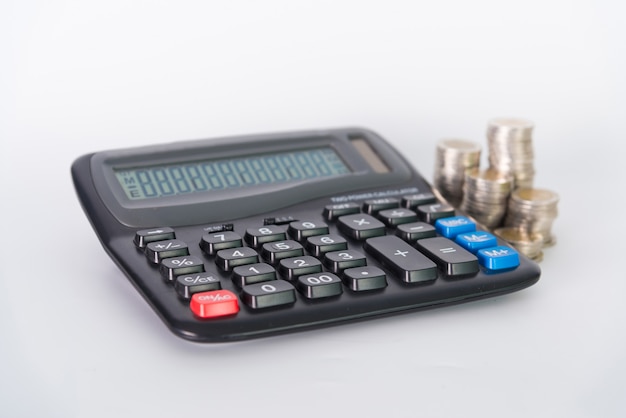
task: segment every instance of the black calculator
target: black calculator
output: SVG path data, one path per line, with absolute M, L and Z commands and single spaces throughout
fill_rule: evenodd
M 179 337 L 198 342 L 228 342 L 316 328 L 423 309 L 471 301 L 524 289 L 538 281 L 541 271 L 536 264 L 437 197 L 432 188 L 396 149 L 374 132 L 358 127 L 177 142 L 168 144 L 99 152 L 79 157 L 72 166 L 72 176 L 80 202 L 105 250 L 164 322 Z

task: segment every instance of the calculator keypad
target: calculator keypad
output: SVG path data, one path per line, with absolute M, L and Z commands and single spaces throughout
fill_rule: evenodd
M 496 238 L 487 232 L 477 231 L 474 222 L 464 216 L 455 216 L 454 208 L 436 201 L 430 192 L 395 198 L 371 199 L 359 204 L 354 202 L 324 206 L 321 216 L 327 222 L 289 217 L 279 224 L 270 223 L 246 228 L 241 235 L 233 229 L 207 228 L 200 234 L 199 245 L 202 257 L 194 256 L 187 243 L 177 238 L 173 228 L 157 228 L 138 231 L 133 240 L 138 249 L 142 249 L 149 262 L 158 265 L 161 276 L 173 286 L 180 300 L 189 304 L 189 308 L 197 318 L 204 319 L 237 315 L 241 310 L 240 302 L 253 313 L 272 308 L 286 308 L 298 302 L 299 298 L 305 301 L 331 301 L 341 297 L 347 291 L 357 295 L 376 294 L 385 291 L 391 281 L 414 287 L 419 283 L 432 283 L 440 276 L 459 279 L 470 278 L 484 269 L 494 271 L 513 269 L 520 263 L 517 252 L 510 247 L 498 246 Z

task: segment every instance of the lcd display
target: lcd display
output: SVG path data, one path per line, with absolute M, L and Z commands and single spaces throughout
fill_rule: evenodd
M 114 168 L 115 175 L 129 200 L 149 199 L 237 188 L 241 188 L 292 182 L 343 175 L 350 173 L 349 169 L 336 152 L 330 147 L 319 148 L 221 159 L 177 162 L 172 164 L 156 165 L 132 168 Z

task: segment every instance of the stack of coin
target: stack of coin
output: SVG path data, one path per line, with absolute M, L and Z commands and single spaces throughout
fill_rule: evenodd
M 558 195 L 551 191 L 543 189 L 523 188 L 514 191 L 511 195 L 508 205 L 508 210 L 504 225 L 510 227 L 514 227 L 522 230 L 531 235 L 538 234 L 542 236 L 544 247 L 554 244 L 556 240 L 551 231 L 553 222 L 558 213 L 557 206 L 559 199 Z
M 489 121 L 487 130 L 488 150 L 488 157 L 490 168 L 502 173 L 512 176 L 514 181 L 514 188 L 521 187 L 527 188 L 532 187 L 535 173 L 533 161 L 534 156 L 532 142 L 533 123 L 527 120 L 510 118 L 497 118 Z
M 466 172 L 464 187 L 464 194 L 460 209 L 475 219 L 484 226 L 488 228 L 492 228 L 500 226 L 507 209 L 507 201 L 512 189 L 512 181 L 510 177 L 492 169 L 484 170 L 474 169 Z
M 502 227 L 496 229 L 493 231 L 497 236 L 506 241 L 514 247 L 520 252 L 530 258 L 536 261 L 541 261 L 543 257 L 542 246 L 543 248 L 543 238 L 541 234 L 537 233 L 530 234 L 523 229 L 512 227 Z
M 480 163 L 481 146 L 474 142 L 462 139 L 441 139 L 437 144 L 434 179 L 434 186 L 445 199 L 452 205 L 456 207 L 460 206 L 463 196 L 463 186 L 466 170 L 478 167 Z

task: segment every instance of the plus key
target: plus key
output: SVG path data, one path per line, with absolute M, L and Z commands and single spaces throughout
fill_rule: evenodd
M 365 250 L 379 260 L 382 264 L 391 269 L 400 276 L 403 281 L 407 283 L 413 283 L 433 280 L 437 278 L 437 267 L 435 263 L 400 238 L 395 236 L 382 236 L 368 239 L 364 245 Z

